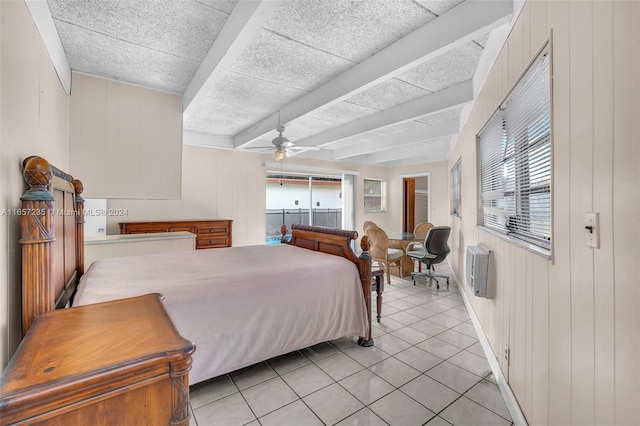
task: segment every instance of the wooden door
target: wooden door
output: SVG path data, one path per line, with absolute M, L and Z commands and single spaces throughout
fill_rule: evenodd
M 413 232 L 415 225 L 415 178 L 403 178 L 403 232 Z

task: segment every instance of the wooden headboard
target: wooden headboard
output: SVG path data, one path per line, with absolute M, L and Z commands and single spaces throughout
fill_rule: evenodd
M 351 231 L 322 227 L 294 224 L 292 226 L 292 235 L 288 244 L 347 258 L 357 265 L 359 265 L 361 259 L 354 253 L 350 246 L 351 240 L 357 240 L 358 235 L 357 231 Z M 364 236 L 361 243 L 363 253 L 368 254 L 368 237 Z M 281 230 L 284 239 L 286 232 L 286 227 L 284 224 Z
M 44 312 L 59 308 L 64 308 L 69 302 L 84 271 L 84 212 L 83 207 L 84 201 L 80 195 L 83 189 L 82 183 L 66 173 L 51 165 L 43 157 L 27 157 L 23 163 L 23 176 L 29 188 L 22 197 L 21 220 L 22 274 L 22 335 L 26 333 L 36 316 Z

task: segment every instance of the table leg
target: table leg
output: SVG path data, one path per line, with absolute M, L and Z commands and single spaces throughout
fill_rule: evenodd
M 379 270 L 373 272 L 371 276 L 375 278 L 377 296 L 376 300 L 377 304 L 377 320 L 379 323 L 381 319 L 382 299 L 382 294 L 384 290 L 384 271 Z

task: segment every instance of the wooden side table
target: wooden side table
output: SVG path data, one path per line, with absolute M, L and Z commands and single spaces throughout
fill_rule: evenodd
M 50 425 L 82 424 L 87 425 L 188 425 L 190 417 L 188 377 L 195 345 L 179 335 L 162 304 L 160 294 L 152 294 L 138 297 L 48 312 L 37 317 L 2 376 L 0 388 L 0 424 L 32 424 L 41 422 Z
M 381 318 L 382 299 L 382 295 L 384 291 L 384 270 L 376 270 L 371 273 L 372 277 L 375 281 L 375 284 L 373 284 L 376 288 L 377 296 L 376 300 L 377 304 L 377 321 L 380 322 Z

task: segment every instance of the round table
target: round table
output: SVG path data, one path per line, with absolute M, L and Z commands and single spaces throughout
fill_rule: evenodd
M 406 249 L 410 242 L 422 242 L 424 238 L 416 237 L 413 233 L 407 232 L 391 232 L 387 234 L 389 239 L 389 247 L 394 248 L 402 249 L 405 253 L 402 260 L 402 277 L 409 276 L 414 270 L 414 264 L 413 259 L 406 254 Z M 395 269 L 391 269 L 391 273 L 395 273 Z

